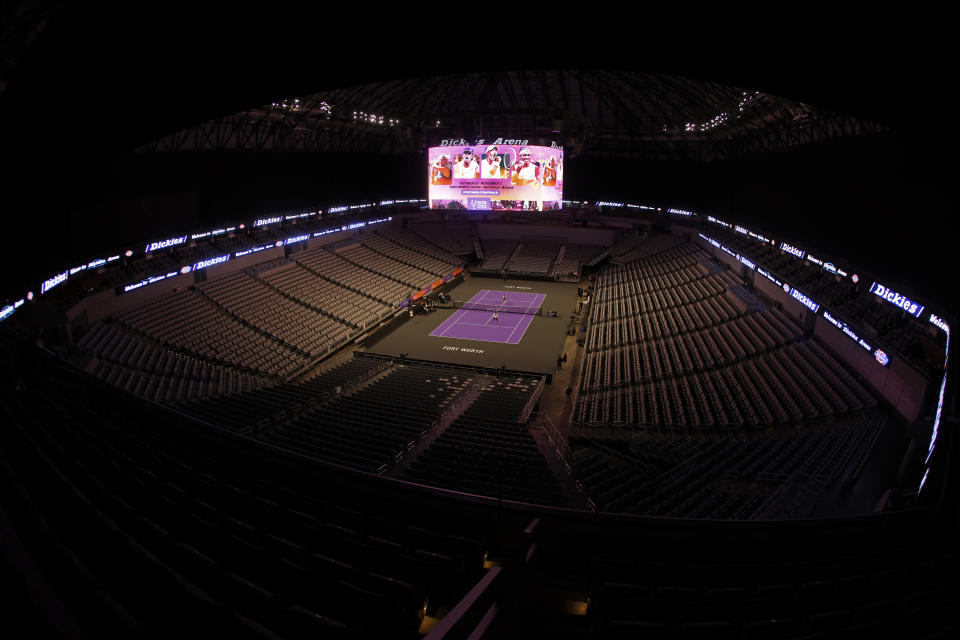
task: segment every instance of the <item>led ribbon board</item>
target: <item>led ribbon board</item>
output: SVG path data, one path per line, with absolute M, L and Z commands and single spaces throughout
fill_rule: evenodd
M 721 247 L 720 243 L 713 239 L 701 233 L 700 232 L 699 236 L 708 242 L 712 245 L 718 248 L 722 248 Z
M 274 217 L 264 218 L 258 219 L 254 222 L 252 226 L 255 227 L 263 226 L 276 223 L 281 222 L 283 218 L 282 216 L 276 216 Z
M 226 262 L 230 259 L 230 254 L 225 254 L 223 255 L 203 260 L 196 263 L 192 266 L 192 270 L 204 269 L 214 265 Z
M 184 274 L 203 269 L 228 261 L 231 257 L 238 258 L 270 248 L 279 247 L 305 241 L 315 237 L 343 230 L 359 228 L 384 222 L 392 221 L 392 216 L 380 218 L 316 232 L 312 234 L 308 233 L 289 237 L 284 240 L 280 240 L 236 251 L 232 254 L 227 254 L 203 260 L 191 265 L 182 266 L 178 273 Z M 124 286 L 121 291 L 126 292 L 175 276 L 177 271 L 153 276 Z M 256 222 L 270 224 L 263 219 Z M 274 218 L 271 222 L 278 222 L 280 218 Z M 299 217 L 313 214 L 301 214 Z
M 832 316 L 829 312 L 825 311 L 823 317 L 830 323 L 841 331 L 845 335 L 865 350 L 872 353 L 876 362 L 882 366 L 887 366 L 890 362 L 890 357 L 886 352 L 881 349 L 875 349 L 855 332 L 848 324 Z
M 784 291 L 793 298 L 812 311 L 812 312 L 817 313 L 820 305 L 798 290 L 784 283 L 783 287 Z
M 68 270 L 61 273 L 48 279 L 41 284 L 41 294 L 45 293 L 68 279 Z
M 271 242 L 266 244 L 248 248 L 247 249 L 239 250 L 234 253 L 234 258 L 238 258 L 267 249 L 274 247 L 274 243 Z
M 14 311 L 24 304 L 25 299 L 21 298 L 15 302 L 11 305 L 5 305 L 0 311 L 0 320 L 4 320 L 13 314 Z
M 950 328 L 948 324 L 942 319 L 935 314 L 931 314 L 929 318 L 929 323 L 933 324 L 939 328 L 946 333 L 949 334 Z
M 784 242 L 785 243 L 781 243 L 780 249 L 785 252 L 795 256 L 796 257 L 802 259 L 805 255 L 805 251 L 799 248 Z
M 187 237 L 185 234 L 184 236 L 176 237 L 161 241 L 152 242 L 146 245 L 145 252 L 148 253 L 185 243 L 187 241 Z
M 756 233 L 752 231 L 748 231 L 748 235 L 761 242 L 766 243 L 774 244 L 774 240 L 767 238 L 760 234 Z
M 227 254 L 200 261 L 191 266 L 184 266 L 179 270 L 153 276 L 144 279 L 124 286 L 122 290 L 124 293 L 151 284 L 173 277 L 180 274 L 207 268 L 214 265 L 226 262 L 231 258 L 230 254 Z
M 164 274 L 155 275 L 131 284 L 125 285 L 122 290 L 125 293 L 138 288 L 164 280 L 168 278 L 176 276 L 179 272 L 175 271 Z
M 722 250 L 726 253 L 732 256 L 751 270 L 757 269 L 756 264 L 746 257 L 730 249 L 711 238 L 700 233 L 699 236 L 707 241 L 712 245 Z
M 759 273 L 772 282 L 778 286 L 782 288 L 784 284 L 772 274 L 760 267 L 755 270 Z
M 919 318 L 924 310 L 924 307 L 891 289 L 874 281 L 870 287 L 869 291 L 884 300 L 902 309 L 915 317 Z

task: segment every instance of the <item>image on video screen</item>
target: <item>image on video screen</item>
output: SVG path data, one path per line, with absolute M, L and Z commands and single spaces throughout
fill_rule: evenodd
M 561 209 L 564 164 L 562 148 L 510 144 L 468 145 L 435 146 L 428 149 L 428 195 L 430 209 L 458 209 L 478 211 L 548 211 Z

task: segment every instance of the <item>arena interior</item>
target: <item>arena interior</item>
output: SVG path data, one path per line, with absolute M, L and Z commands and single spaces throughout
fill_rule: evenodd
M 802 77 L 634 62 L 610 68 L 558 58 L 557 66 L 440 68 L 430 73 L 417 56 L 303 77 L 323 65 L 304 44 L 252 67 L 260 86 L 227 87 L 242 74 L 235 67 L 210 80 L 219 57 L 200 53 L 209 25 L 185 27 L 163 10 L 124 16 L 136 27 L 117 35 L 94 9 L 23 3 L 5 35 L 0 104 L 10 169 L 8 229 L 26 250 L 4 257 L 0 453 L 0 528 L 7 632 L 42 638 L 160 637 L 492 639 L 497 638 L 724 638 L 955 637 L 960 581 L 954 472 L 955 372 L 947 356 L 956 303 L 940 206 L 947 207 L 943 143 L 852 92 L 820 93 Z M 565 185 L 561 209 L 494 211 L 429 206 L 427 148 L 494 141 L 564 150 Z M 83 103 L 66 120 L 53 118 L 55 95 Z M 186 50 L 163 57 L 152 47 L 178 33 Z

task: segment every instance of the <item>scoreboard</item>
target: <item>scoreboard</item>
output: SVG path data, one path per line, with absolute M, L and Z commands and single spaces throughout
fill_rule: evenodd
M 446 140 L 439 146 L 429 148 L 427 161 L 429 208 L 434 209 L 461 209 L 477 211 L 552 211 L 562 208 L 562 193 L 564 166 L 563 149 L 557 146 L 543 146 L 529 145 L 523 140 L 497 138 L 489 140 L 479 139 L 469 145 L 465 139 Z

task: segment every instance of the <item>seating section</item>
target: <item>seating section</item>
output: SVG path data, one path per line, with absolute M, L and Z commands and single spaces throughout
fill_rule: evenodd
M 322 461 L 372 473 L 381 473 L 401 460 L 406 452 L 431 430 L 452 398 L 462 391 L 472 380 L 472 375 L 449 374 L 441 368 L 424 365 L 396 365 L 381 359 L 360 357 L 347 362 L 306 382 L 281 385 L 227 398 L 206 400 L 180 405 L 179 409 L 210 423 Z
M 801 329 L 779 310 L 746 304 L 731 290 L 743 284 L 729 272 L 710 267 L 695 244 L 668 245 L 663 251 L 604 269 L 595 281 L 580 387 L 574 412 L 575 432 L 589 438 L 576 453 L 571 467 L 584 490 L 601 510 L 671 517 L 729 519 L 804 517 L 843 473 L 861 467 L 881 432 L 886 421 L 873 396 L 859 380 L 822 346 L 802 335 Z
M 451 254 L 458 255 L 470 254 L 474 252 L 473 236 L 474 232 L 471 224 L 459 224 L 440 222 L 419 222 L 407 224 L 407 229 L 421 238 L 429 244 L 440 248 Z
M 98 325 L 79 347 L 93 356 L 88 363 L 92 372 L 129 391 L 159 401 L 183 401 L 247 390 L 297 374 L 308 364 L 343 346 L 358 332 L 388 316 L 415 291 L 462 265 L 460 260 L 403 229 L 384 229 L 384 235 L 370 233 L 362 239 L 372 247 L 355 241 L 344 242 L 337 253 L 323 247 L 294 254 L 294 261 L 281 257 L 186 290 L 173 292 L 117 316 L 117 326 Z M 199 251 L 200 246 L 180 250 Z M 217 242 L 235 242 L 227 237 Z
M 537 275 L 546 275 L 552 273 L 555 262 L 562 244 L 559 239 L 523 239 L 510 259 L 504 267 L 508 272 Z
M 357 358 L 346 362 L 312 378 L 308 381 L 295 384 L 282 384 L 228 397 L 209 398 L 192 402 L 186 402 L 175 405 L 177 409 L 206 422 L 239 433 L 249 435 L 266 428 L 273 422 L 283 421 L 289 414 L 294 414 L 322 401 L 328 401 L 335 395 L 379 373 L 390 365 L 373 359 Z
M 431 365 L 398 364 L 379 358 L 357 357 L 304 383 L 278 385 L 232 396 L 180 403 L 175 408 L 209 423 L 314 459 L 370 473 L 383 474 L 390 470 L 410 481 L 462 491 L 542 504 L 567 505 L 566 498 L 527 428 L 518 422 L 537 390 L 540 379 L 521 375 L 502 380 L 479 376 L 469 369 Z M 471 394 L 472 404 L 459 415 L 461 398 Z M 418 455 L 421 440 L 430 444 Z M 452 416 L 441 425 L 443 415 Z
M 637 349 L 609 350 L 591 358 L 585 368 L 594 387 L 584 386 L 583 400 L 578 403 L 577 418 L 586 422 L 705 427 L 757 427 L 773 424 L 791 424 L 869 409 L 877 404 L 867 389 L 832 356 L 813 341 L 786 345 L 751 360 L 727 362 L 706 370 L 699 369 L 697 362 L 704 361 L 695 353 L 689 360 L 682 344 L 670 340 Z M 646 371 L 654 371 L 654 376 L 645 379 Z
M 405 284 L 393 279 L 366 269 L 360 264 L 352 262 L 345 257 L 323 247 L 303 252 L 296 257 L 296 262 L 316 275 L 355 292 L 371 298 L 392 309 L 408 298 L 415 290 L 412 285 Z
M 392 311 L 389 305 L 323 278 L 297 262 L 292 262 L 257 274 L 258 277 L 288 297 L 341 321 L 354 329 L 361 329 L 386 317 Z M 308 262 L 310 258 L 300 258 Z
M 31 564 L 29 583 L 56 594 L 52 610 L 49 597 L 35 600 L 28 606 L 46 607 L 36 616 L 61 637 L 133 637 L 216 636 L 270 638 L 416 638 L 425 611 L 438 616 L 453 605 L 481 575 L 486 542 L 476 524 L 461 525 L 456 517 L 431 515 L 429 510 L 383 508 L 364 513 L 352 507 L 356 498 L 348 484 L 337 490 L 294 459 L 274 459 L 211 433 L 199 439 L 197 424 L 180 431 L 173 415 L 148 411 L 138 399 L 125 399 L 87 380 L 84 374 L 24 353 L 5 336 L 2 347 L 4 367 L 0 398 L 6 421 L 0 440 L 0 481 L 4 519 L 4 546 L 18 544 L 16 573 Z
M 477 269 L 482 271 L 499 272 L 504 269 L 511 256 L 513 255 L 518 243 L 514 240 L 506 240 L 489 238 L 482 240 L 482 245 L 485 252 L 486 256 Z
M 363 237 L 362 242 L 367 246 L 383 254 L 405 263 L 422 268 L 439 277 L 447 275 L 455 268 L 463 265 L 463 260 L 444 250 L 425 241 L 414 233 L 401 228 L 389 227 Z
M 610 253 L 613 259 L 622 262 L 621 257 L 627 255 L 642 245 L 645 241 L 644 236 L 634 235 L 622 235 L 613 246 Z
M 586 355 L 574 419 L 585 423 L 686 426 L 691 427 L 735 427 L 791 424 L 869 409 L 877 402 L 855 377 L 819 345 L 802 337 L 800 329 L 784 314 L 772 308 L 748 312 L 729 297 L 731 284 L 740 285 L 729 272 L 708 273 L 692 244 L 673 247 L 651 257 L 604 270 L 596 282 L 585 346 Z
M 150 405 L 59 361 L 2 325 L 0 332 L 0 521 L 3 527 L 0 575 L 8 580 L 7 623 L 41 637 L 419 638 L 458 603 L 502 559 L 509 563 L 473 620 L 456 635 L 477 637 L 714 638 L 956 637 L 960 586 L 955 514 L 917 502 L 908 509 L 856 517 L 798 522 L 705 522 L 702 518 L 800 517 L 817 513 L 817 483 L 853 481 L 883 423 L 882 411 L 862 412 L 800 429 L 737 432 L 644 430 L 628 441 L 574 439 L 571 466 L 603 510 L 677 517 L 635 518 L 453 500 L 378 478 L 322 465 L 201 424 L 166 408 Z M 483 424 L 503 422 L 504 429 L 491 433 L 452 431 L 475 456 L 494 451 L 491 463 L 533 464 L 506 425 L 513 424 L 502 398 L 524 407 L 522 380 L 507 379 L 484 407 L 486 388 L 460 417 L 483 407 Z M 318 390 L 340 387 L 363 392 L 366 363 L 353 362 L 317 377 Z M 374 372 L 369 389 L 411 367 Z M 508 487 L 519 487 L 508 465 L 499 467 Z
M 313 308 L 306 306 L 280 294 L 264 282 L 243 272 L 238 272 L 201 285 L 199 290 L 220 307 L 244 323 L 275 338 L 283 344 L 307 358 L 316 358 L 345 343 L 351 332 L 350 326 Z
M 598 260 L 600 255 L 607 251 L 607 247 L 573 243 L 568 242 L 562 247 L 553 272 L 554 278 L 566 281 L 579 282 L 582 265 Z
M 172 402 L 214 396 L 219 396 L 256 389 L 270 384 L 269 378 L 245 373 L 233 367 L 215 363 L 167 349 L 156 342 L 112 322 L 102 322 L 97 324 L 80 339 L 77 345 L 79 349 L 92 355 L 86 367 L 87 371 L 128 392 L 159 402 Z
M 574 475 L 600 510 L 671 517 L 746 520 L 762 512 L 766 519 L 803 518 L 814 511 L 825 487 L 853 473 L 868 455 L 885 424 L 883 414 L 870 414 L 836 423 L 830 427 L 768 434 L 756 433 L 735 438 L 699 433 L 676 434 L 640 433 L 627 441 L 574 440 L 571 464 Z M 806 495 L 807 501 L 776 501 L 776 492 L 793 483 L 799 483 L 818 489 Z
M 432 485 L 468 493 L 486 495 L 517 501 L 560 506 L 569 506 L 551 470 L 526 426 L 517 421 L 535 389 L 538 381 L 531 377 L 517 376 L 502 380 L 487 380 L 476 399 L 442 434 L 423 454 L 405 466 L 400 477 L 413 482 Z
M 648 238 L 642 238 L 635 236 L 627 236 L 618 241 L 611 253 L 613 262 L 620 264 L 655 255 L 676 246 L 683 244 L 683 239 L 668 235 L 655 235 Z
M 116 318 L 121 325 L 167 348 L 211 362 L 276 378 L 283 378 L 306 364 L 309 358 L 308 354 L 242 321 L 239 316 L 233 315 L 196 290 L 188 289 L 169 293 L 120 314 Z
M 423 365 L 400 365 L 391 369 L 381 378 L 354 393 L 335 396 L 332 401 L 318 404 L 301 412 L 290 412 L 255 437 L 265 442 L 306 455 L 312 458 L 371 473 L 382 473 L 399 461 L 430 431 L 449 401 L 469 384 L 470 376 L 449 376 L 437 368 Z
M 361 244 L 351 244 L 336 251 L 343 258 L 365 269 L 404 284 L 412 292 L 430 284 L 436 277 L 428 271 L 409 265 L 372 250 Z
M 927 360 L 920 343 L 929 339 L 928 327 L 897 307 L 886 303 L 869 292 L 870 280 L 862 277 L 858 283 L 840 278 L 809 262 L 731 231 L 711 227 L 710 234 L 726 245 L 736 250 L 797 287 L 818 302 L 830 307 L 832 313 L 855 326 L 867 328 L 860 333 L 867 333 L 882 347 L 908 359 L 922 370 L 934 371 L 940 363 Z

